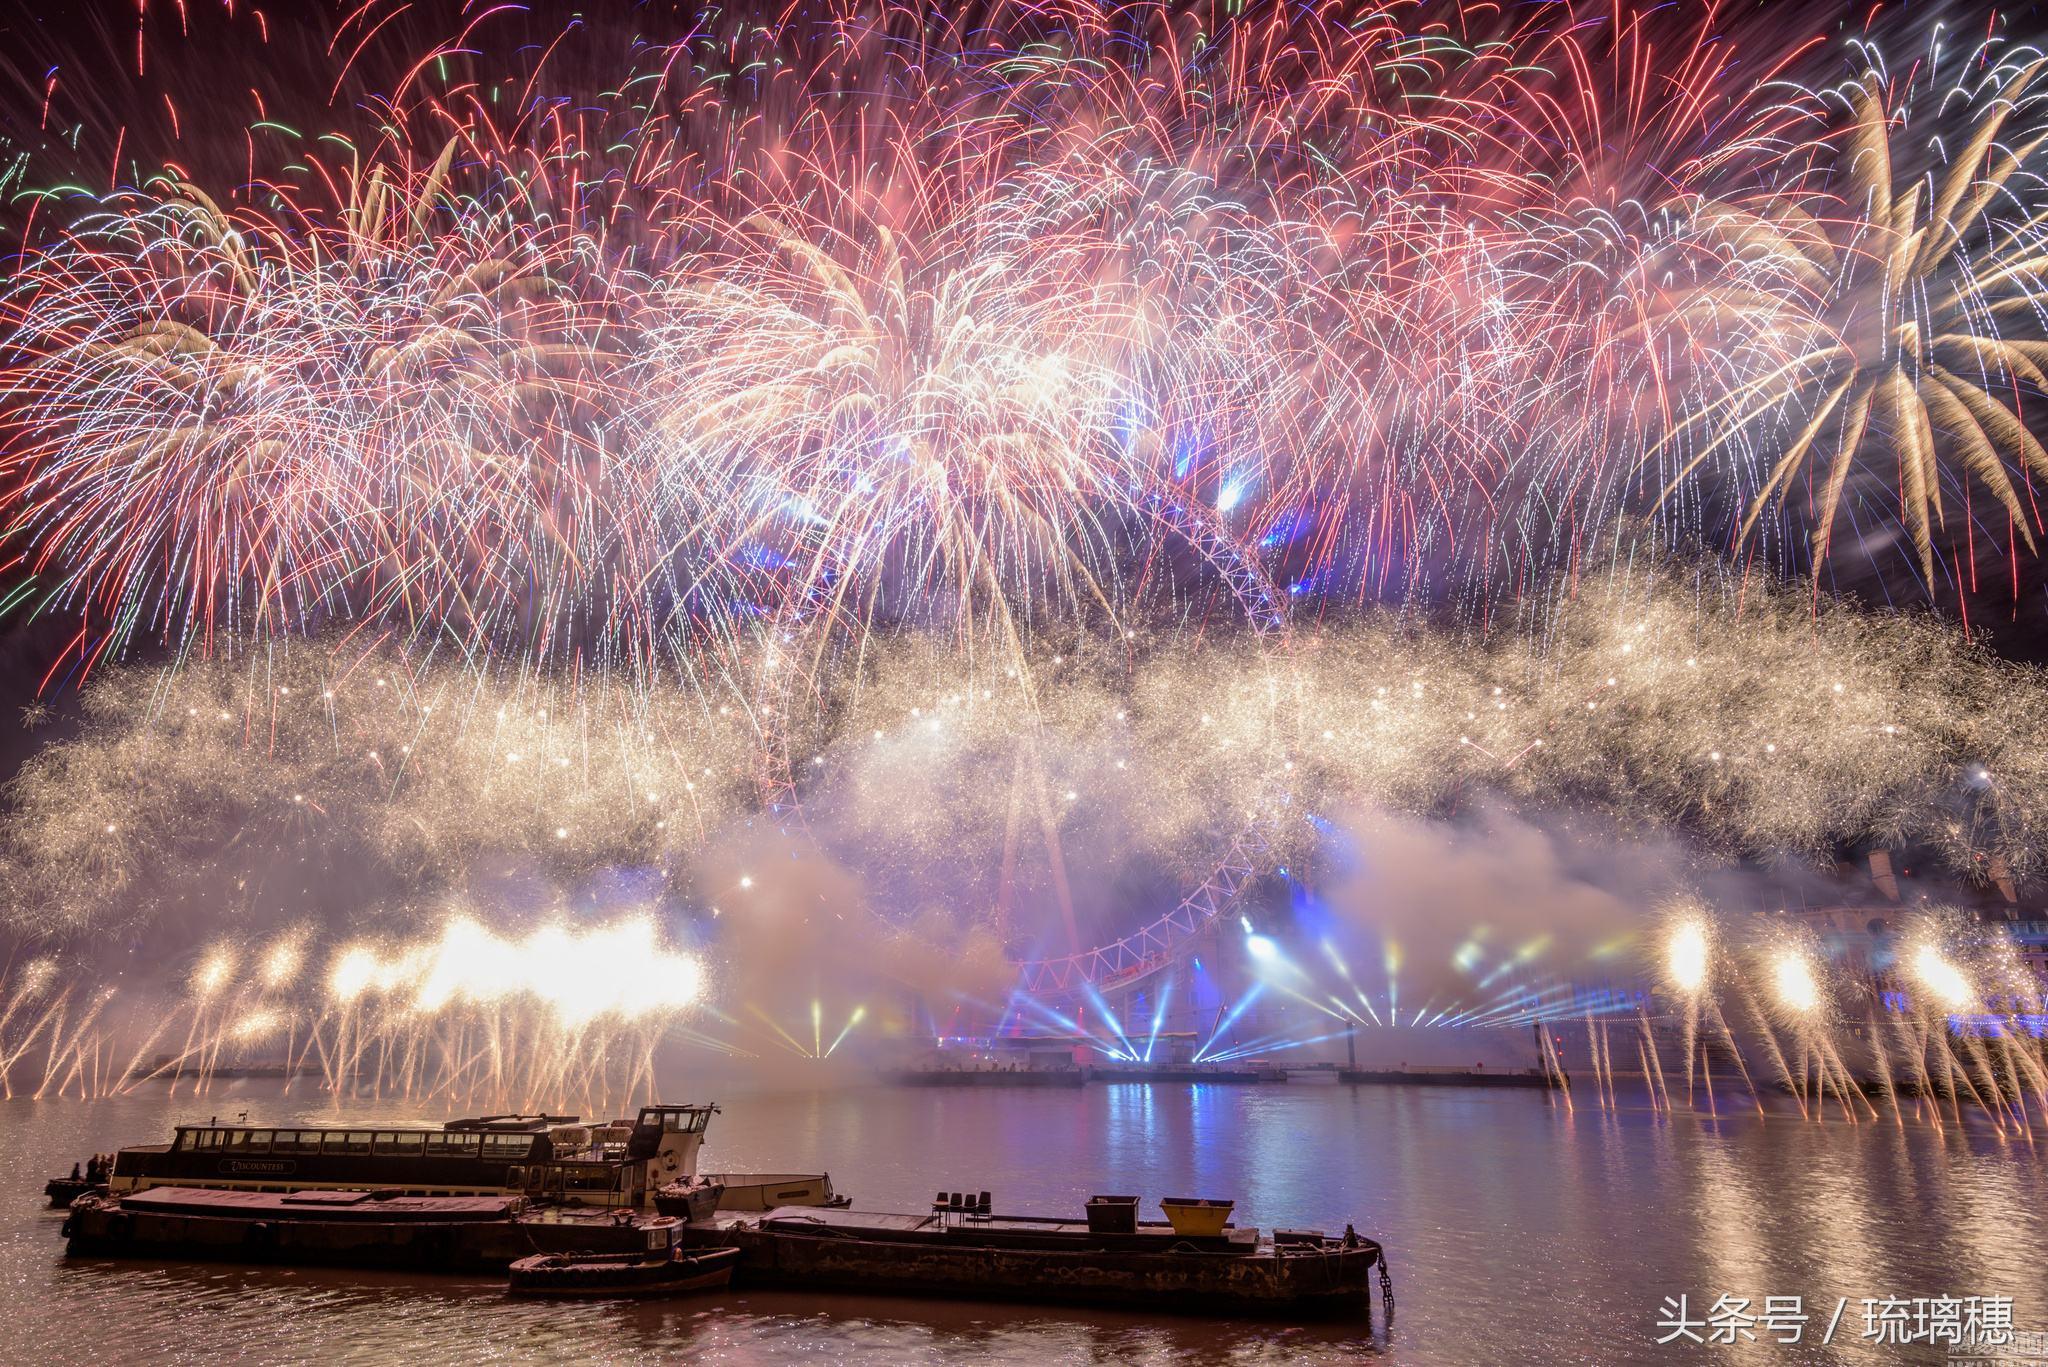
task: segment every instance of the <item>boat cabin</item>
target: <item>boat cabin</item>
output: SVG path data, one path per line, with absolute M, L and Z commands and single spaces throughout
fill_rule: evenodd
M 654 1105 L 641 1108 L 625 1147 L 625 1158 L 646 1163 L 650 1187 L 696 1175 L 698 1158 L 710 1117 L 719 1110 L 715 1104 L 695 1105 Z
M 117 1153 L 108 1185 L 117 1194 L 166 1185 L 282 1192 L 324 1189 L 392 1189 L 408 1195 L 458 1196 L 515 1194 L 569 1204 L 650 1207 L 654 1188 L 693 1174 L 714 1104 L 643 1107 L 634 1121 L 589 1125 L 572 1116 L 491 1116 L 452 1121 L 438 1127 L 179 1125 L 170 1143 L 124 1148 Z

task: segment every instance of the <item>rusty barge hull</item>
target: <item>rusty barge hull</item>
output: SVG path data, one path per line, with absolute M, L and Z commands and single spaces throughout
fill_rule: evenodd
M 1003 1217 L 976 1224 L 948 1223 L 934 1217 L 784 1210 L 756 1222 L 724 1221 L 688 1226 L 681 1237 L 688 1247 L 735 1247 L 741 1253 L 734 1284 L 906 1296 L 1077 1305 L 1202 1315 L 1369 1319 L 1369 1289 L 1381 1252 L 1369 1239 L 1348 1247 L 1333 1239 L 1277 1249 L 1251 1231 L 1229 1230 L 1221 1239 L 1182 1238 L 1159 1226 L 1124 1236 L 1088 1235 L 1084 1224 Z
M 539 1254 L 636 1252 L 649 1247 L 650 1223 L 589 1219 L 564 1220 L 521 1214 L 518 1198 L 403 1198 L 346 1206 L 333 1203 L 295 1204 L 282 1197 L 189 1189 L 159 1188 L 127 1198 L 85 1196 L 75 1202 L 64 1226 L 68 1256 L 358 1267 L 444 1273 L 498 1272 L 519 1259 Z M 676 1221 L 659 1221 L 659 1235 L 665 1248 Z

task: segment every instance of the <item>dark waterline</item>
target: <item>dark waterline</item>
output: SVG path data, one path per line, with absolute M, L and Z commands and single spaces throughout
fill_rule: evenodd
M 1880 1350 L 1854 1341 L 1864 1296 L 2010 1295 L 2020 1329 L 2048 1329 L 2048 1175 L 2024 1140 L 1909 1124 L 1818 1125 L 1730 1108 L 1720 1117 L 1559 1109 L 1540 1093 L 1393 1087 L 1097 1086 L 1070 1092 L 869 1088 L 722 1096 L 704 1166 L 766 1170 L 826 1167 L 861 1208 L 918 1209 L 939 1188 L 992 1189 L 1000 1209 L 1076 1211 L 1089 1191 L 1235 1196 L 1243 1223 L 1340 1229 L 1349 1220 L 1388 1246 L 1398 1315 L 1363 1327 L 1298 1328 L 1022 1307 L 738 1293 L 635 1305 L 508 1303 L 494 1282 L 337 1271 L 65 1262 L 55 1213 L 40 1210 L 40 1183 L 93 1150 L 162 1139 L 173 1120 L 247 1112 L 262 1122 L 333 1121 L 331 1107 L 257 1083 L 218 1085 L 212 1097 L 0 1103 L 0 1292 L 7 1360 L 59 1365 L 129 1361 L 439 1363 L 538 1361 L 608 1362 L 655 1356 L 717 1362 L 1272 1362 L 1360 1357 L 1396 1364 L 1941 1361 L 1944 1349 Z M 1655 1348 L 1661 1298 L 1685 1292 L 1696 1312 L 1722 1294 L 1805 1296 L 1816 1338 L 1837 1296 L 1852 1300 L 1835 1345 Z M 350 1119 L 444 1118 L 386 1102 L 350 1106 Z

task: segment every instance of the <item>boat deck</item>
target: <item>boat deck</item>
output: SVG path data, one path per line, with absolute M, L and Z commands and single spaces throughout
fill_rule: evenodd
M 1220 1236 L 1180 1236 L 1165 1222 L 1144 1222 L 1131 1234 L 1108 1234 L 1092 1231 L 1086 1221 L 1034 1216 L 967 1216 L 957 1212 L 901 1213 L 782 1206 L 759 1218 L 760 1229 L 787 1234 L 812 1234 L 825 1237 L 1018 1245 L 1091 1247 L 1163 1252 L 1174 1248 L 1247 1255 L 1257 1252 L 1261 1245 L 1258 1228 L 1227 1226 Z
M 358 1220 L 380 1222 L 509 1220 L 523 1203 L 522 1198 L 509 1196 L 424 1197 L 414 1196 L 383 1196 L 364 1190 L 317 1190 L 271 1193 L 246 1190 L 160 1186 L 122 1196 L 121 1207 L 129 1211 L 258 1219 Z

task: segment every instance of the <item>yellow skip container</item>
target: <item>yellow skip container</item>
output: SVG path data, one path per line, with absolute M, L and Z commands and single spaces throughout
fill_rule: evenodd
M 1197 1198 L 1166 1198 L 1161 1201 L 1162 1209 L 1176 1234 L 1188 1237 L 1216 1237 L 1221 1235 L 1234 1207 L 1234 1201 Z

